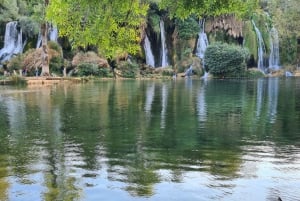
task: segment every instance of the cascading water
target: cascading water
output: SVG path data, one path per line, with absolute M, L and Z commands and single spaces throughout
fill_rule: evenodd
M 278 32 L 274 26 L 270 31 L 270 51 L 269 64 L 269 68 L 276 70 L 278 70 L 280 69 L 280 65 L 279 48 L 279 41 Z
M 49 29 L 49 34 L 48 32 L 49 36 L 49 40 L 51 41 L 53 41 L 57 42 L 58 36 L 58 29 L 52 25 L 51 25 Z
M 203 78 L 207 78 L 208 76 L 208 72 L 206 72 L 204 66 L 205 62 L 204 61 L 204 56 L 206 49 L 209 44 L 208 38 L 206 33 L 205 32 L 205 19 L 200 19 L 199 22 L 200 30 L 198 34 L 198 38 L 196 51 L 196 55 L 202 60 L 202 64 L 204 72 L 204 74 Z
M 48 33 L 48 37 L 50 41 L 54 41 L 57 42 L 58 36 L 58 29 L 52 25 L 49 28 Z M 41 33 L 39 33 L 37 42 L 36 47 L 37 48 L 41 47 L 42 43 L 42 38 Z
M 155 63 L 154 56 L 152 52 L 151 45 L 150 41 L 147 35 L 148 34 L 145 34 L 144 45 L 143 45 L 145 53 L 146 59 L 146 64 L 152 67 L 155 67 Z
M 168 66 L 169 65 L 168 62 L 167 50 L 166 41 L 165 34 L 164 21 L 162 20 L 160 20 L 160 25 L 161 41 L 161 66 L 164 67 Z
M 2 63 L 8 60 L 12 57 L 17 54 L 22 53 L 23 49 L 24 45 L 25 47 L 26 42 L 23 42 L 22 35 L 22 29 L 18 30 L 18 22 L 16 21 L 11 21 L 13 22 L 9 22 L 6 24 L 6 28 L 4 40 L 4 46 L 0 51 L 0 63 Z
M 252 19 L 252 23 L 256 33 L 258 42 L 258 58 L 257 65 L 259 66 L 257 66 L 260 71 L 265 72 L 264 60 L 265 46 L 264 41 L 262 35 L 260 31 L 257 27 L 254 21 Z
M 205 19 L 201 19 L 199 22 L 200 30 L 198 35 L 198 39 L 196 53 L 197 56 L 202 59 L 204 58 L 204 54 L 207 47 L 209 43 L 207 36 L 207 34 L 205 32 Z

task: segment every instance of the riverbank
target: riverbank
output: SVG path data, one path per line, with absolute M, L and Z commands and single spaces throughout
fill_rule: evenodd
M 50 85 L 64 83 L 82 83 L 87 82 L 90 80 L 112 80 L 115 78 L 101 78 L 81 77 L 83 78 L 75 77 L 23 77 L 22 81 L 23 80 L 25 84 L 30 85 Z M 135 78 L 135 79 L 142 80 L 147 80 L 168 79 L 174 79 L 174 77 L 170 76 L 163 76 L 159 74 L 157 74 L 157 75 L 149 77 L 143 77 L 143 76 Z M 12 85 L 16 84 L 16 80 L 7 78 L 5 79 L 0 79 L 0 85 Z M 184 73 L 178 73 L 176 77 L 176 79 L 184 79 L 185 77 Z M 300 77 L 300 70 L 297 70 L 293 72 L 293 76 L 291 77 Z M 282 71 L 281 73 L 271 75 L 271 77 L 283 76 L 283 75 Z M 134 79 L 132 78 L 126 78 L 118 77 L 115 79 L 119 80 L 130 79 Z M 200 80 L 199 76 L 192 76 L 190 77 L 196 79 L 199 78 Z

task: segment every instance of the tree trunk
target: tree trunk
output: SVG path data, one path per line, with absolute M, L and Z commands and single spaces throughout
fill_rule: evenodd
M 41 76 L 48 76 L 50 75 L 49 68 L 49 61 L 48 50 L 47 43 L 48 27 L 47 22 L 43 22 L 41 25 L 41 29 L 42 43 L 42 69 Z
M 48 45 L 47 47 L 48 37 L 48 24 L 45 20 L 41 25 L 41 29 L 42 43 L 42 69 L 41 76 L 48 76 L 50 75 L 49 64 Z M 45 10 L 49 3 L 49 0 L 45 0 L 44 2 L 45 6 Z

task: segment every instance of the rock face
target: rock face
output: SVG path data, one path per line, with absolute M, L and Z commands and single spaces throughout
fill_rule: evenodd
M 243 37 L 243 27 L 244 23 L 240 20 L 239 20 L 233 15 L 224 15 L 222 16 L 208 19 L 206 23 L 206 27 L 205 28 L 206 32 L 210 32 L 223 31 L 228 35 L 234 37 L 234 38 Z

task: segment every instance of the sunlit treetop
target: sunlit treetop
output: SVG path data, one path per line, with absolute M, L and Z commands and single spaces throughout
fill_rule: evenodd
M 47 19 L 57 25 L 61 36 L 67 36 L 74 47 L 86 47 L 89 45 L 95 45 L 99 48 L 100 53 L 107 57 L 111 57 L 116 55 L 120 55 L 127 52 L 131 54 L 137 53 L 140 49 L 139 45 L 141 38 L 141 27 L 145 22 L 145 18 L 148 8 L 148 4 L 139 2 L 138 0 L 104 0 L 100 1 L 96 0 L 51 0 L 47 10 Z
M 214 16 L 218 16 L 226 14 L 235 14 L 238 16 L 244 17 L 255 10 L 258 4 L 258 0 L 178 0 L 161 0 L 159 4 L 162 9 L 166 9 L 169 13 L 171 17 L 175 17 L 183 19 L 193 15 L 200 17 L 198 18 Z

